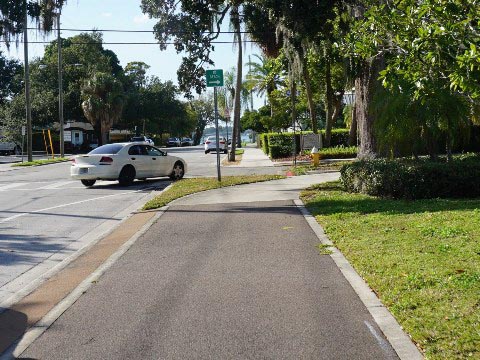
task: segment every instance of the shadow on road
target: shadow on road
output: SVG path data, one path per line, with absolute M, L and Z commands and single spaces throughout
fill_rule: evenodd
M 28 318 L 26 314 L 12 309 L 8 309 L 0 308 L 0 356 L 18 339 L 24 334 L 29 325 L 28 322 Z

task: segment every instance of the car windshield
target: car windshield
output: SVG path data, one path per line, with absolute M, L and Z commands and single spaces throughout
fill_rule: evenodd
M 169 138 L 169 141 L 175 141 L 178 139 L 176 138 Z
M 124 145 L 122 144 L 108 144 L 106 145 L 105 145 L 98 147 L 87 154 L 116 154 L 122 149 Z

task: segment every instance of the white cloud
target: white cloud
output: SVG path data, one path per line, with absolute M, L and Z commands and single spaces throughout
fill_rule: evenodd
M 138 15 L 133 18 L 133 22 L 137 24 L 141 24 L 146 23 L 149 19 L 149 17 L 145 14 L 141 14 L 143 15 Z
M 104 13 L 102 13 L 103 18 L 104 17 L 109 17 L 107 18 L 112 17 L 112 13 L 108 12 Z

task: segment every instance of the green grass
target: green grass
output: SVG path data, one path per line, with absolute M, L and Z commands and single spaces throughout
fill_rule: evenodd
M 18 163 L 12 164 L 12 167 L 20 167 L 35 166 L 49 164 L 54 163 L 70 161 L 69 160 L 68 158 L 56 158 L 54 159 L 36 160 L 29 162 Z
M 243 149 L 236 149 L 235 154 L 238 155 L 243 155 L 245 150 Z
M 442 199 L 411 201 L 381 199 L 365 195 L 345 193 L 338 182 L 315 186 L 302 192 L 302 199 L 335 245 L 348 259 L 423 351 L 428 359 L 443 359 L 480 358 L 480 199 L 466 200 L 454 200 Z
M 305 175 L 310 171 L 318 170 L 331 171 L 339 171 L 343 165 L 350 163 L 352 162 L 346 161 L 330 162 L 328 163 L 320 161 L 320 163 L 318 167 L 316 167 L 312 165 L 308 165 L 300 164 L 295 167 L 291 167 L 289 170 L 295 175 L 297 176 L 301 175 Z
M 159 208 L 166 205 L 172 201 L 181 197 L 198 192 L 236 185 L 259 182 L 274 180 L 285 178 L 284 176 L 276 175 L 250 175 L 248 176 L 230 176 L 222 177 L 222 181 L 218 182 L 216 178 L 196 178 L 184 179 L 174 183 L 172 187 L 165 191 L 161 194 L 148 202 L 144 205 L 143 210 L 147 210 Z

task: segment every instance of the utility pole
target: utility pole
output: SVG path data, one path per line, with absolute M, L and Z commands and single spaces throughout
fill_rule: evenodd
M 63 107 L 64 103 L 63 94 L 63 68 L 62 49 L 60 31 L 60 21 L 61 11 L 59 8 L 57 16 L 57 37 L 58 59 L 58 75 L 59 97 L 59 113 L 60 135 L 60 157 L 64 157 L 64 114 Z
M 27 156 L 28 162 L 33 161 L 32 150 L 32 127 L 31 110 L 30 87 L 29 70 L 28 47 L 28 21 L 27 6 L 27 2 L 28 1 L 24 0 L 24 60 L 25 64 L 24 66 L 25 88 L 26 114 L 27 140 Z

